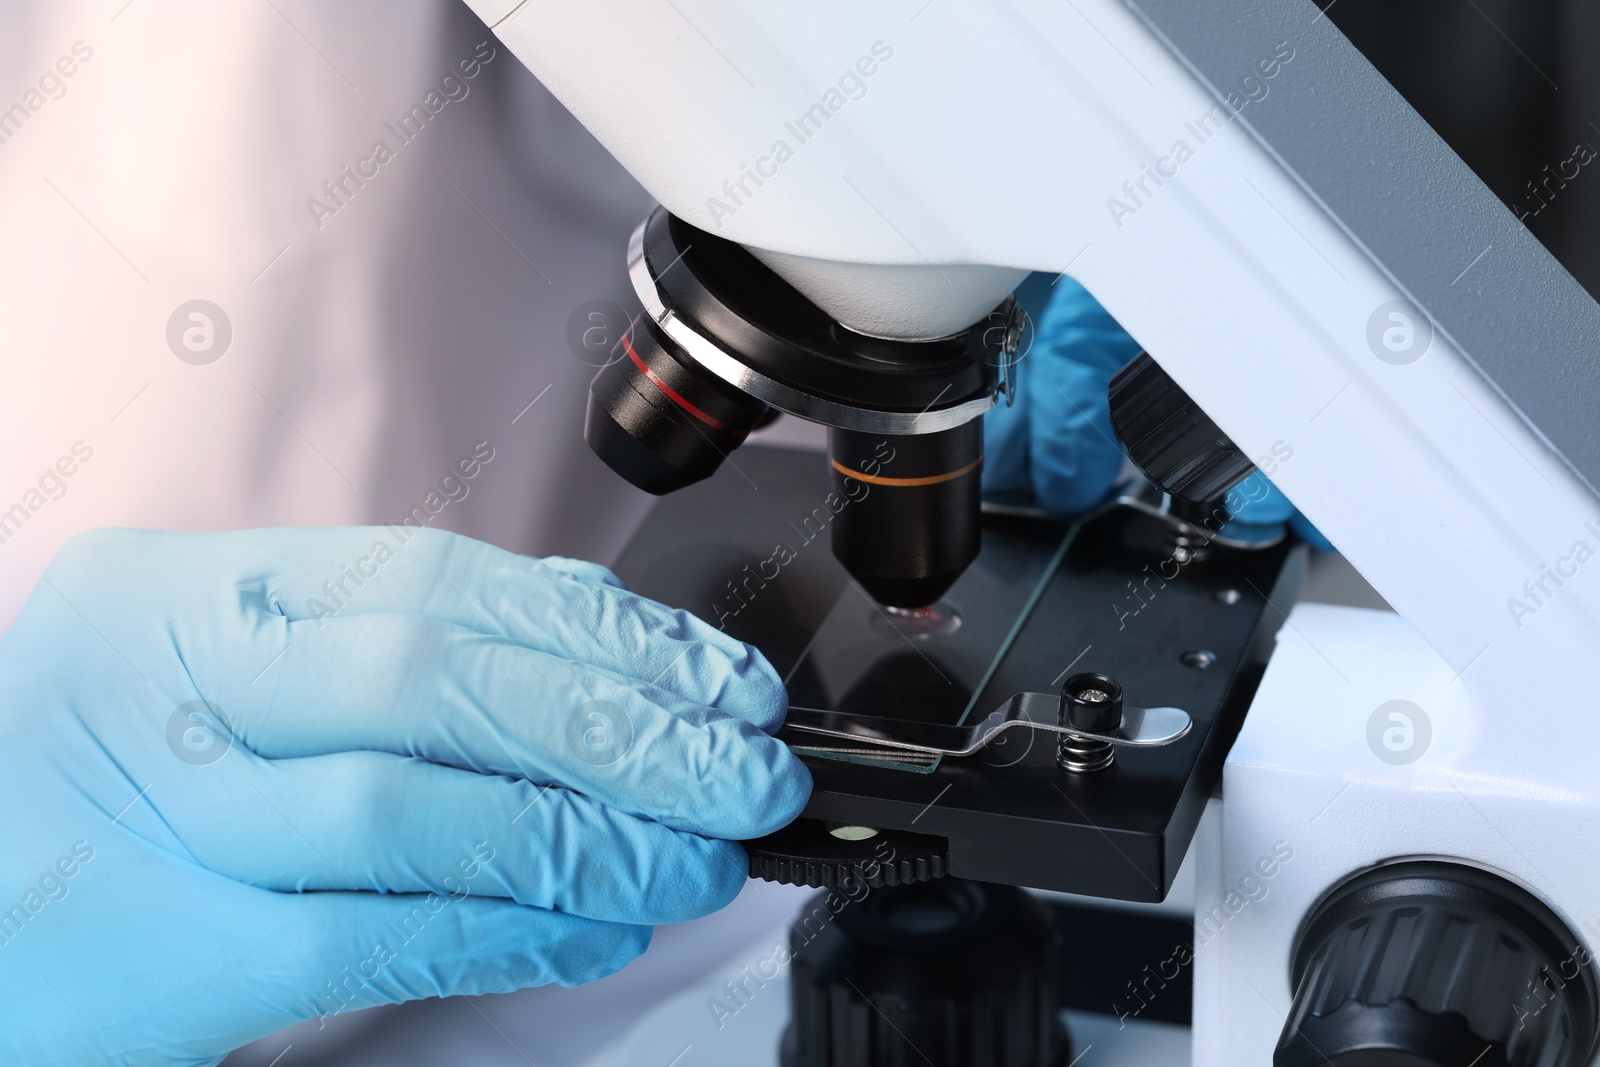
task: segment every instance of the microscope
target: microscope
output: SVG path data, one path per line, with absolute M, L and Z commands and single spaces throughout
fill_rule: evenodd
M 753 875 L 824 891 L 771 964 L 790 990 L 775 1061 L 793 1067 L 915 1063 L 1066 1067 L 1092 1047 L 1060 1023 L 1063 1004 L 1129 1020 L 1190 1020 L 1195 1065 L 1569 1067 L 1600 1063 L 1596 751 L 1600 751 L 1600 539 L 1600 308 L 1308 0 L 914 0 L 881 4 L 470 0 L 475 12 L 659 201 L 626 250 L 637 307 L 591 391 L 585 437 L 614 472 L 663 498 L 617 568 L 630 585 L 758 645 L 786 677 L 793 709 L 781 735 L 811 767 L 816 792 L 800 821 L 748 847 Z M 1018 284 L 1038 273 L 1080 281 L 1144 347 L 1110 385 L 1111 423 L 1138 476 L 1073 522 L 979 501 L 984 411 L 1011 400 L 1030 331 Z M 1295 603 L 1308 553 L 1293 537 L 1231 521 L 1229 491 L 1260 467 L 1395 609 L 1391 612 Z M 828 458 L 738 448 L 779 412 L 828 426 Z M 1193 920 L 1167 925 L 1115 902 L 1162 901 L 1188 856 L 1196 878 Z

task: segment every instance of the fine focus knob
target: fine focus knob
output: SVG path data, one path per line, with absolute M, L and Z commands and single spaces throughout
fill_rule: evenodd
M 1148 354 L 1142 353 L 1114 376 L 1107 391 L 1114 431 L 1132 460 L 1159 489 L 1175 497 L 1193 501 L 1214 501 L 1254 469 L 1254 465 L 1220 428 Z
M 841 907 L 836 894 L 817 896 L 792 926 L 791 1020 L 780 1045 L 780 1064 L 787 1067 L 1066 1067 L 1070 1045 L 1058 1014 L 1058 935 L 1045 908 L 1026 892 L 1012 887 L 947 878 L 925 883 L 862 891 Z
M 1590 1063 L 1596 1038 L 1597 998 L 1593 964 L 1581 942 L 1553 912 L 1525 891 L 1496 876 L 1463 865 L 1428 861 L 1398 863 L 1371 870 L 1345 884 L 1316 909 L 1300 934 L 1293 963 L 1294 1003 L 1273 1061 L 1275 1067 L 1578 1067 Z

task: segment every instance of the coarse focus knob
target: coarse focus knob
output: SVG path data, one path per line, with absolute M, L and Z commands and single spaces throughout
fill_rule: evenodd
M 1590 1062 L 1596 1038 L 1597 996 L 1592 962 L 1580 941 L 1554 913 L 1527 892 L 1497 876 L 1455 863 L 1420 861 L 1385 865 L 1346 882 L 1315 910 L 1300 934 L 1293 962 L 1294 1003 L 1272 1063 L 1277 1067 L 1579 1067 Z
M 780 1064 L 787 1067 L 1066 1067 L 1071 1046 L 1058 1015 L 1058 935 L 1045 908 L 1026 892 L 1012 887 L 947 878 L 930 882 L 862 891 L 846 903 L 820 895 L 792 927 L 791 1020 L 780 1045 Z
M 1141 353 L 1113 377 L 1107 390 L 1112 426 L 1130 458 L 1159 489 L 1175 497 L 1193 501 L 1214 501 L 1254 469 L 1254 465 L 1220 428 L 1148 354 Z

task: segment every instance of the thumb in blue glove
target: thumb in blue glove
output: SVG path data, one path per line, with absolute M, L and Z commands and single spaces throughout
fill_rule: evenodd
M 1230 526 L 1239 523 L 1261 526 L 1276 526 L 1287 523 L 1292 531 L 1314 549 L 1324 552 L 1334 552 L 1333 546 L 1261 471 L 1257 469 L 1230 489 L 1225 498 L 1229 513 L 1229 523 L 1223 526 L 1221 532 L 1226 535 Z
M 796 817 L 810 790 L 808 772 L 771 736 L 787 705 L 780 681 L 760 654 L 692 617 L 631 595 L 604 569 L 573 561 L 528 559 L 440 531 L 337 529 L 198 534 L 104 531 L 78 537 L 58 555 L 0 648 L 0 801 L 11 814 L 0 837 L 0 999 L 8 1006 L 0 1057 L 5 1064 L 216 1064 L 229 1050 L 301 1019 L 392 1001 L 589 981 L 614 971 L 647 947 L 651 924 L 702 916 L 729 902 L 746 880 L 747 860 L 736 840 L 766 834 Z

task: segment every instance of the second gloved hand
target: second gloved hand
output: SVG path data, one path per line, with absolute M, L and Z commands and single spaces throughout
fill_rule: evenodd
M 627 593 L 605 569 L 576 561 L 527 559 L 447 533 L 390 528 L 187 534 L 104 530 L 76 538 L 59 554 L 0 647 L 0 910 L 0 998 L 7 1006 L 0 1061 L 9 1064 L 215 1064 L 228 1050 L 301 1019 L 410 998 L 584 982 L 612 972 L 646 948 L 651 925 L 702 916 L 729 902 L 747 879 L 747 858 L 735 840 L 763 835 L 795 818 L 810 791 L 806 769 L 770 735 L 787 707 L 781 682 L 759 653 L 689 616 Z
M 1018 367 L 1019 384 L 1013 405 L 999 404 L 986 415 L 983 487 L 985 499 L 1032 503 L 1054 514 L 1072 516 L 1088 510 L 1108 498 L 1124 466 L 1124 455 L 1112 429 L 1107 397 L 1110 380 L 1143 349 L 1080 284 L 1063 275 L 1052 286 L 1048 303 L 1035 325 L 1035 342 Z M 1286 523 L 1312 546 L 1328 552 L 1333 547 L 1259 470 L 1240 482 L 1225 497 L 1234 521 L 1265 526 Z
M 1032 502 L 1053 514 L 1076 515 L 1103 501 L 1117 481 L 1125 460 L 1110 423 L 1107 390 L 1111 378 L 1142 349 L 1078 283 L 1062 275 L 1052 287 L 1049 302 L 1035 325 L 1034 340 L 1025 358 L 1017 365 L 1018 387 L 1012 404 L 999 403 L 985 415 L 983 487 L 985 498 Z

